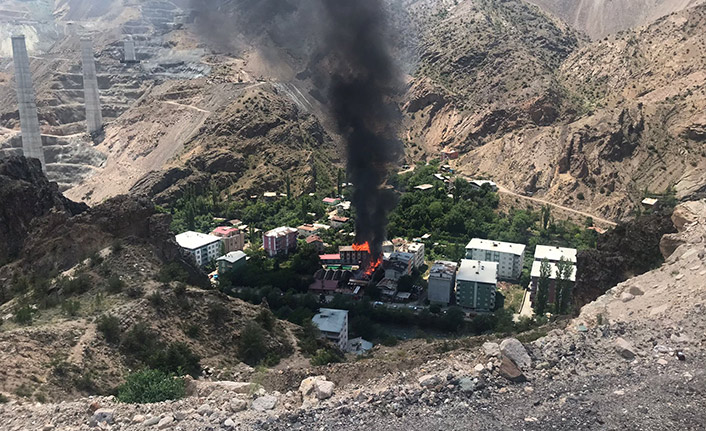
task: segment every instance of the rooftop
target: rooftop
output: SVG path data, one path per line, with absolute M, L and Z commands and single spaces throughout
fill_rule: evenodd
M 298 230 L 301 230 L 310 232 L 314 232 L 318 230 L 314 225 L 309 224 L 305 224 L 297 227 Z
M 343 330 L 346 319 L 348 314 L 347 310 L 330 309 L 326 308 L 321 308 L 319 313 L 312 318 L 313 323 L 317 325 L 320 330 L 324 332 L 339 333 Z
M 275 229 L 273 229 L 265 233 L 265 236 L 272 237 L 280 237 L 285 236 L 292 233 L 298 233 L 297 229 L 289 227 L 283 226 Z
M 309 244 L 313 243 L 314 242 L 322 242 L 322 239 L 317 235 L 313 235 L 306 238 L 306 242 Z
M 225 261 L 231 263 L 235 263 L 242 259 L 246 259 L 246 254 L 242 251 L 235 251 L 228 253 L 225 255 L 218 258 L 217 261 Z
M 644 200 L 643 198 L 642 204 L 649 206 L 653 206 L 657 204 L 658 203 L 658 199 L 654 198 L 645 198 Z
M 531 273 L 531 277 L 540 277 L 541 269 L 541 261 L 534 261 L 532 267 Z M 556 264 L 552 262 L 548 262 L 550 266 L 550 276 L 549 278 L 553 280 L 557 279 L 558 268 Z M 572 272 L 570 277 L 570 281 L 575 282 L 576 278 L 576 267 L 572 265 Z
M 534 259 L 540 261 L 544 259 L 551 261 L 559 261 L 562 257 L 566 260 L 576 263 L 577 259 L 577 250 L 572 248 L 565 248 L 553 246 L 537 245 L 535 250 Z
M 527 247 L 523 244 L 512 243 L 482 239 L 477 238 L 473 238 L 466 247 L 466 249 L 475 249 L 493 251 L 517 255 L 522 255 Z
M 345 223 L 349 221 L 349 219 L 348 217 L 338 216 L 333 216 L 332 218 L 331 216 L 331 221 Z
M 451 278 L 456 272 L 458 266 L 455 262 L 445 261 L 436 261 L 431 268 L 429 277 L 442 278 Z
M 495 262 L 490 262 L 474 260 L 462 259 L 460 267 L 457 276 L 457 280 L 462 281 L 472 281 L 484 283 L 497 284 L 497 268 L 498 264 Z
M 183 233 L 176 235 L 176 240 L 179 246 L 183 248 L 191 250 L 195 250 L 213 243 L 221 240 L 219 237 L 192 231 L 188 231 Z
M 319 259 L 322 260 L 339 260 L 341 259 L 340 254 L 322 254 L 324 255 L 319 255 Z
M 423 191 L 431 189 L 434 187 L 432 184 L 424 184 L 413 187 L 418 190 L 422 190 Z
M 211 232 L 211 235 L 226 237 L 239 232 L 239 229 L 235 227 L 224 226 L 220 226 L 215 229 Z

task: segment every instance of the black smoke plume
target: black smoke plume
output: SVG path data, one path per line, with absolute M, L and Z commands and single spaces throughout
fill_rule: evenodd
M 328 25 L 324 40 L 324 49 L 331 64 L 328 93 L 331 112 L 346 143 L 348 156 L 347 175 L 354 185 L 353 202 L 356 213 L 356 243 L 369 242 L 373 256 L 380 255 L 385 238 L 389 212 L 394 208 L 395 202 L 394 192 L 385 187 L 389 169 L 399 155 L 399 144 L 396 137 L 399 114 L 392 99 L 401 87 L 400 73 L 391 53 L 386 12 L 381 0 L 357 0 L 351 1 L 323 0 L 324 20 Z
M 242 38 L 249 43 L 257 43 L 265 40 L 278 46 L 293 56 L 301 59 L 307 70 L 299 75 L 310 77 L 313 83 L 327 95 L 325 103 L 347 147 L 347 176 L 355 186 L 352 201 L 356 214 L 356 244 L 369 243 L 373 257 L 381 254 L 389 214 L 396 204 L 395 194 L 385 186 L 390 168 L 401 155 L 402 147 L 397 137 L 400 116 L 394 100 L 402 87 L 401 76 L 390 41 L 394 40 L 387 11 L 382 0 L 192 0 L 201 32 L 223 45 Z

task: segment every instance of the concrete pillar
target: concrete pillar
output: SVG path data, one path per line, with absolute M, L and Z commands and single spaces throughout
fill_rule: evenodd
M 98 131 L 102 128 L 103 122 L 101 109 L 93 49 L 92 40 L 87 38 L 81 38 L 81 44 L 84 92 L 85 105 L 87 128 L 89 133 L 93 133 Z
M 45 170 L 45 160 L 42 145 L 41 136 L 34 90 L 27 49 L 24 35 L 12 36 L 13 60 L 14 60 L 17 97 L 19 106 L 22 144 L 24 156 L 28 158 L 36 158 L 40 160 L 43 170 Z
M 124 42 L 124 54 L 123 63 L 133 63 L 137 62 L 135 48 L 135 44 L 134 40 L 130 39 L 126 39 Z

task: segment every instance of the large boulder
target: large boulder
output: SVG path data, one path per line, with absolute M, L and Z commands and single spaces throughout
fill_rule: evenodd
M 525 376 L 518 366 L 509 358 L 503 355 L 500 366 L 498 369 L 498 373 L 503 377 L 507 379 L 512 382 L 517 383 L 523 382 L 527 380 Z
M 272 395 L 264 395 L 252 401 L 252 408 L 257 411 L 264 411 L 273 410 L 276 406 L 278 402 L 278 398 Z
M 622 338 L 617 338 L 614 345 L 617 353 L 624 358 L 630 360 L 634 359 L 635 355 L 635 350 L 632 344 L 628 341 Z
M 312 376 L 314 377 L 309 377 L 303 380 L 300 384 L 299 390 L 302 396 L 304 406 L 309 406 L 317 404 L 319 401 L 327 399 L 333 395 L 335 384 L 327 380 L 325 376 Z
M 521 369 L 528 369 L 531 365 L 531 359 L 526 350 L 520 341 L 514 338 L 509 338 L 502 341 L 500 345 L 500 351 L 504 357 L 506 357 Z

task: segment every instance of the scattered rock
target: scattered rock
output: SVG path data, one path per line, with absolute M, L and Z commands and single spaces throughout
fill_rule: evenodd
M 93 414 L 92 420 L 97 424 L 101 423 L 114 424 L 114 410 L 111 409 L 99 408 Z
M 628 302 L 634 299 L 636 297 L 632 294 L 627 292 L 625 292 L 620 295 L 620 300 L 625 303 L 626 302 Z
M 681 361 L 685 361 L 686 359 L 686 357 L 683 351 L 677 351 L 676 354 L 677 358 Z
M 236 413 L 246 410 L 248 406 L 248 402 L 243 399 L 235 398 L 231 400 L 229 404 L 229 408 L 231 412 Z
M 160 417 L 158 416 L 154 416 L 144 421 L 146 422 L 142 423 L 146 426 L 152 426 L 158 424 L 160 421 Z
M 471 378 L 466 377 L 459 380 L 459 390 L 462 392 L 466 393 L 470 393 L 474 391 L 475 389 L 476 382 Z
M 51 424 L 46 424 L 42 429 L 42 431 L 53 431 L 55 427 Z
M 262 411 L 273 410 L 277 404 L 278 400 L 275 396 L 271 395 L 264 395 L 259 397 L 252 402 L 252 408 L 257 411 Z
M 531 366 L 531 359 L 526 350 L 520 341 L 514 338 L 509 338 L 502 341 L 499 347 L 502 355 L 510 360 L 521 369 L 526 369 Z
M 315 385 L 316 393 L 316 397 L 320 400 L 324 400 L 330 398 L 333 394 L 333 392 L 335 385 L 333 382 L 327 381 L 320 381 Z
M 499 374 L 510 381 L 517 383 L 526 381 L 526 378 L 518 366 L 508 357 L 503 355 L 501 364 L 498 370 Z
M 485 355 L 491 357 L 499 357 L 501 352 L 500 353 L 500 348 L 499 344 L 492 342 L 485 342 L 482 346 Z
M 661 358 L 657 360 L 657 363 L 660 365 L 664 366 L 668 364 L 668 361 L 664 359 Z
M 199 406 L 197 410 L 197 413 L 202 416 L 209 416 L 212 414 L 213 410 L 210 405 L 206 404 L 202 404 L 204 405 Z
M 228 418 L 223 422 L 223 426 L 226 428 L 234 428 L 236 425 L 234 421 L 230 418 Z
M 174 422 L 175 421 L 173 416 L 169 415 L 168 415 L 164 417 L 158 422 L 157 427 L 159 429 L 165 429 L 171 427 Z
M 635 286 L 631 286 L 628 291 L 628 293 L 634 296 L 639 296 L 644 295 L 644 293 L 639 287 Z
M 141 423 L 145 422 L 145 416 L 143 415 L 138 414 L 138 415 L 133 416 L 132 421 L 132 423 Z
M 615 342 L 615 348 L 618 353 L 624 358 L 630 360 L 634 359 L 635 355 L 635 350 L 632 344 L 626 340 L 622 338 L 618 338 Z
M 418 381 L 420 386 L 425 387 L 429 387 L 438 385 L 441 381 L 440 377 L 435 375 L 425 375 L 421 377 L 420 377 Z
M 485 367 L 481 364 L 477 364 L 474 368 L 475 371 L 479 373 L 484 371 L 485 369 Z

